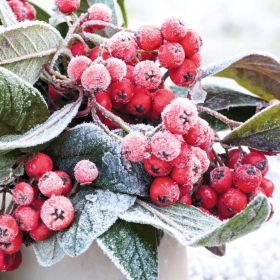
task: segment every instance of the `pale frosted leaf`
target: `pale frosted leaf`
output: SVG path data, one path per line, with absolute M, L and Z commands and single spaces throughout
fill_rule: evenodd
M 17 23 L 17 19 L 16 19 L 15 15 L 8 4 L 6 0 L 0 0 L 0 18 L 3 25 L 7 27 Z
M 126 211 L 130 207 L 135 203 L 135 197 L 123 194 L 114 193 L 107 190 L 95 190 L 90 193 L 88 192 L 80 192 L 76 198 L 74 198 L 73 202 L 75 209 L 75 219 L 72 225 L 66 230 L 58 234 L 58 237 L 60 245 L 66 254 L 73 257 L 81 254 L 87 250 L 95 239 L 109 229 L 116 221 L 119 215 Z
M 13 167 L 15 164 L 18 158 L 18 156 L 16 153 L 12 152 L 11 153 L 3 154 L 0 157 L 0 185 L 5 185 L 11 181 L 13 177 L 14 170 Z

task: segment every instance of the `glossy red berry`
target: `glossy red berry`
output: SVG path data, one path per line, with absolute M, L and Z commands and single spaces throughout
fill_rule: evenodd
M 84 43 L 80 41 L 77 41 L 73 43 L 70 47 L 71 52 L 74 57 L 77 56 L 85 56 L 87 51 L 87 49 Z
M 153 182 L 150 189 L 150 197 L 153 202 L 158 205 L 163 207 L 172 205 L 173 204 L 178 201 L 180 193 L 179 187 L 177 183 L 175 181 L 168 177 L 157 177 Z
M 201 45 L 201 39 L 199 35 L 193 30 L 189 29 L 190 30 L 187 30 L 185 37 L 178 42 L 182 45 L 182 46 L 185 52 L 186 57 L 191 57 L 197 53 L 199 52 Z
M 20 206 L 14 211 L 13 215 L 17 222 L 21 230 L 24 231 L 28 232 L 36 228 L 38 225 L 40 214 L 36 209 L 30 206 Z
M 153 155 L 146 159 L 144 159 L 144 167 L 145 171 L 152 175 L 152 176 L 159 177 L 165 176 L 169 174 L 171 171 L 173 166 L 168 162 L 162 160 L 158 158 Z
M 22 255 L 20 251 L 19 251 L 14 254 L 6 254 L 0 250 L 0 272 L 11 271 L 18 269 L 22 262 Z
M 0 243 L 5 243 L 12 242 L 16 237 L 18 235 L 19 229 L 18 225 L 16 221 L 11 215 L 5 214 L 4 215 L 0 215 Z
M 12 197 L 13 195 L 13 200 L 16 204 L 21 205 L 28 205 L 32 203 L 35 197 L 35 191 L 33 187 L 29 184 L 25 182 L 21 182 L 17 184 L 16 184 L 13 190 Z
M 45 173 L 40 179 L 38 183 L 38 187 L 40 191 L 43 195 L 47 197 L 51 197 L 53 195 L 60 195 L 63 193 L 64 187 L 63 181 L 59 175 L 56 173 L 51 171 L 46 173 Z
M 82 185 L 85 185 L 90 184 L 94 181 L 95 181 L 98 176 L 99 173 L 97 168 L 95 164 L 92 162 L 88 160 L 81 160 L 75 165 L 74 170 L 74 174 L 76 181 Z
M 57 231 L 62 230 L 68 227 L 73 222 L 75 210 L 70 200 L 67 198 L 63 196 L 52 196 L 52 197 L 45 201 L 42 207 L 41 212 L 41 218 L 44 223 L 50 230 Z
M 185 205 L 188 206 L 192 205 L 192 199 L 190 194 L 186 194 L 183 196 L 181 196 L 179 201 L 180 203 Z
M 193 85 L 196 79 L 197 71 L 197 67 L 192 60 L 188 59 L 185 59 L 181 66 L 177 67 L 179 68 L 170 69 L 169 73 L 170 75 L 170 77 L 174 84 L 181 86 L 187 87 Z
M 95 96 L 96 102 L 106 109 L 106 110 L 111 111 L 112 109 L 112 102 L 108 93 L 106 92 L 97 92 L 99 93 L 95 93 Z
M 161 114 L 164 109 L 167 105 L 171 103 L 171 101 L 175 99 L 176 97 L 176 95 L 171 91 L 167 89 L 158 89 L 152 96 L 153 100 L 152 101 L 152 106 L 153 110 L 154 110 L 160 114 Z
M 113 57 L 106 59 L 106 68 L 109 72 L 111 76 L 112 81 L 121 81 L 126 75 L 127 67 L 124 61 L 120 59 Z
M 53 234 L 53 233 L 40 219 L 38 226 L 34 229 L 29 232 L 30 237 L 34 240 L 37 241 L 43 241 L 45 240 Z
M 183 62 L 185 58 L 185 55 L 184 50 L 180 44 L 176 43 L 165 43 L 159 48 L 158 53 L 158 59 L 161 65 L 166 68 L 175 68 L 180 66 Z
M 8 254 L 10 255 L 15 253 L 19 251 L 23 242 L 22 232 L 20 230 L 15 238 L 15 239 L 10 242 L 1 242 L 0 245 L 0 251 L 2 251 L 6 254 Z
M 178 19 L 172 18 L 171 18 L 164 21 L 161 26 L 161 31 L 163 36 L 165 40 L 172 42 L 177 42 L 182 39 L 183 39 L 186 34 L 187 30 L 187 29 L 183 22 Z
M 110 7 L 102 3 L 97 3 L 92 5 L 91 5 L 89 9 L 88 10 L 88 20 L 97 20 L 101 21 L 108 22 L 108 23 L 112 21 L 112 11 Z M 102 29 L 106 26 L 102 25 L 94 25 L 93 27 L 97 29 Z
M 112 83 L 110 87 L 110 96 L 114 102 L 125 104 L 129 102 L 132 98 L 134 94 L 135 90 L 134 86 L 130 80 L 124 78 L 122 81 L 117 81 Z
M 162 37 L 160 29 L 155 26 L 151 25 L 143 25 L 137 30 L 136 39 L 137 37 L 137 42 L 140 48 L 144 50 L 150 51 L 155 50 L 159 48 L 162 42 Z
M 55 0 L 55 2 L 57 6 L 60 11 L 60 12 L 65 13 L 71 13 L 77 10 L 80 6 L 80 0 Z
M 260 186 L 262 180 L 262 176 L 261 171 L 254 166 L 249 164 L 245 164 L 236 168 L 234 174 L 233 179 L 235 186 L 245 193 L 249 193 L 253 191 L 258 187 Z
M 206 209 L 211 209 L 216 206 L 218 199 L 218 197 L 216 191 L 212 190 L 214 189 L 208 186 L 204 185 L 203 185 L 196 191 L 195 195 L 199 205 Z
M 27 174 L 30 178 L 34 178 L 33 177 L 37 180 L 45 173 L 52 170 L 53 166 L 53 163 L 51 158 L 47 155 L 43 153 L 39 153 L 34 155 L 25 163 L 25 170 Z
M 246 155 L 245 152 L 238 148 L 233 149 L 229 150 L 229 158 L 226 164 L 229 168 L 233 169 L 239 166 L 240 165 L 243 158 Z
M 44 200 L 39 198 L 38 198 L 34 200 L 32 204 L 32 206 L 36 211 L 40 212 L 41 209 L 44 202 Z
M 194 62 L 195 65 L 198 69 L 201 65 L 201 55 L 199 52 L 193 55 L 194 56 L 189 57 L 190 60 Z
M 262 173 L 262 175 L 266 175 L 268 171 L 269 167 L 268 161 L 264 153 L 257 151 L 251 151 L 250 153 L 244 156 L 242 160 L 242 164 L 250 164 L 258 168 Z
M 88 54 L 88 58 L 89 58 L 93 61 L 98 58 L 99 53 L 100 49 L 99 46 L 94 47 L 92 50 L 90 50 Z M 102 52 L 101 56 L 103 60 L 106 60 L 111 57 L 109 52 L 105 49 L 103 49 Z
M 231 187 L 233 183 L 233 177 L 232 172 L 228 167 L 222 166 L 221 167 L 217 167 L 212 170 L 210 174 L 211 187 L 217 192 L 221 193 L 225 191 Z
M 261 183 L 260 187 L 264 192 L 267 197 L 271 197 L 273 194 L 275 188 L 274 183 L 270 180 L 266 178 L 263 178 Z

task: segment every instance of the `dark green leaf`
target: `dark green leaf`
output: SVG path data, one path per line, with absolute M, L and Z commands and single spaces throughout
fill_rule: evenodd
M 38 4 L 38 2 L 34 3 L 32 0 L 32 4 L 36 11 L 36 19 L 42 21 L 46 22 L 48 23 L 51 16 L 44 8 L 43 6 Z

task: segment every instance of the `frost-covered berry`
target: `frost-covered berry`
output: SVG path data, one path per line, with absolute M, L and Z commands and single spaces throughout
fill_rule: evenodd
M 97 3 L 90 6 L 90 8 L 88 10 L 88 20 L 96 20 L 103 21 L 108 23 L 112 21 L 112 11 L 110 7 L 102 3 Z M 102 29 L 106 26 L 102 25 L 94 25 L 94 28 L 98 29 Z
M 38 225 L 40 214 L 36 209 L 30 206 L 20 206 L 14 211 L 13 215 L 17 222 L 21 230 L 24 231 L 28 232 L 36 228 Z
M 26 1 L 25 0 L 24 5 L 26 13 L 26 19 L 30 20 L 34 20 L 36 17 L 36 10 L 33 5 L 32 5 Z
M 87 56 L 93 61 L 98 58 L 99 53 L 100 49 L 100 48 L 101 47 L 97 46 L 95 47 L 91 50 L 89 52 Z M 101 58 L 104 60 L 106 60 L 111 57 L 108 51 L 107 51 L 104 47 L 102 51 Z
M 171 171 L 173 167 L 169 162 L 161 160 L 153 155 L 152 155 L 148 158 L 144 159 L 144 167 L 145 171 L 152 175 L 152 176 L 159 177 L 165 176 L 169 174 Z
M 64 196 L 52 196 L 52 197 L 45 201 L 42 207 L 41 212 L 41 218 L 44 223 L 50 230 L 57 231 L 62 230 L 66 228 L 73 222 L 74 218 L 74 213 L 75 211 L 73 206 L 70 200 Z
M 191 57 L 197 53 L 199 52 L 201 45 L 201 39 L 199 35 L 193 30 L 189 29 L 190 30 L 187 30 L 185 37 L 178 42 L 182 45 L 186 55 L 186 57 Z
M 77 10 L 80 6 L 80 0 L 55 0 L 55 2 L 57 6 L 60 11 L 60 12 L 65 13 L 71 13 Z
M 153 182 L 150 188 L 150 197 L 153 202 L 158 205 L 164 207 L 169 206 L 177 202 L 179 198 L 180 192 L 178 184 L 175 181 L 168 177 L 157 177 Z
M 13 254 L 19 251 L 21 247 L 23 240 L 22 233 L 20 230 L 15 238 L 15 239 L 10 242 L 1 242 L 0 245 L 0 251 L 4 252 L 6 254 Z
M 183 47 L 180 44 L 176 43 L 169 43 L 167 42 L 160 47 L 158 53 L 158 59 L 161 65 L 166 68 L 175 68 L 180 66 L 183 62 L 185 58 L 185 55 Z
M 63 191 L 64 187 L 63 181 L 59 175 L 54 172 L 51 171 L 46 173 L 39 179 L 38 186 L 39 189 L 42 194 L 47 197 L 51 197 L 53 195 L 61 195 Z
M 117 81 L 112 83 L 110 87 L 110 92 L 109 92 L 113 102 L 117 103 L 124 104 L 128 103 L 132 98 L 134 94 L 135 90 L 135 88 L 132 82 L 129 80 L 125 78 L 121 81 Z
M 211 187 L 217 192 L 221 193 L 225 191 L 231 187 L 233 182 L 233 177 L 232 172 L 228 167 L 222 166 L 221 167 L 217 167 L 212 170 L 210 174 Z
M 193 62 L 198 69 L 201 65 L 201 54 L 199 52 L 195 54 L 192 56 L 188 58 L 192 61 L 193 61 Z
M 73 43 L 70 47 L 71 52 L 74 57 L 79 56 L 85 56 L 86 54 L 87 49 L 84 43 L 80 41 L 77 41 Z
M 13 190 L 12 194 L 13 200 L 16 204 L 21 205 L 28 205 L 32 203 L 35 197 L 35 191 L 33 187 L 29 184 L 25 182 L 21 182 L 17 184 L 16 184 Z
M 180 203 L 185 205 L 188 206 L 192 205 L 192 199 L 190 194 L 186 194 L 182 196 L 180 196 L 180 200 L 179 201 Z
M 137 43 L 136 43 L 134 35 L 131 33 L 123 31 L 122 31 L 115 34 L 108 40 L 107 45 L 109 52 L 112 56 L 123 60 L 126 62 L 130 62 L 131 61 L 136 57 L 137 53 Z
M 16 221 L 11 215 L 5 214 L 4 215 L 0 215 L 0 243 L 4 243 L 13 241 L 16 237 L 19 231 L 19 229 L 18 225 Z
M 264 153 L 257 151 L 251 151 L 251 152 L 243 157 L 241 162 L 243 163 L 241 164 L 250 164 L 255 166 L 256 167 L 261 171 L 263 176 L 268 172 L 269 166 L 268 161 Z
M 137 30 L 136 39 L 137 37 L 137 42 L 139 46 L 141 49 L 149 51 L 158 49 L 160 46 L 162 42 L 162 37 L 160 29 L 158 27 L 151 25 L 143 25 Z
M 72 188 L 72 182 L 70 177 L 66 172 L 61 170 L 58 170 L 54 172 L 62 179 L 63 183 L 63 187 L 61 191 L 61 195 L 67 195 L 70 191 Z
M 239 166 L 240 165 L 243 158 L 246 154 L 245 152 L 238 148 L 234 148 L 234 149 L 229 150 L 229 158 L 226 164 L 229 168 L 233 169 Z
M 45 173 L 52 170 L 53 166 L 53 163 L 51 158 L 47 155 L 43 153 L 40 153 L 33 155 L 31 159 L 28 160 L 25 164 L 25 170 L 27 174 L 30 178 L 34 178 L 33 177 L 37 180 Z
M 201 164 L 202 172 L 203 173 L 205 173 L 208 169 L 210 165 L 210 161 L 208 156 L 206 152 L 200 148 L 198 147 L 193 147 L 194 153 L 196 157 L 197 157 Z
M 133 162 L 139 162 L 143 160 L 148 148 L 148 143 L 147 139 L 142 133 L 138 132 L 131 132 L 122 139 L 121 145 L 122 151 L 126 159 Z
M 29 232 L 30 237 L 34 240 L 37 241 L 41 241 L 45 240 L 52 235 L 53 232 L 40 220 L 38 226 L 34 229 Z
M 156 64 L 156 63 L 152 61 L 146 60 L 147 61 L 142 61 L 137 64 L 134 68 L 134 80 L 137 86 L 145 88 L 149 90 L 154 90 L 158 88 L 161 82 L 162 76 L 160 70 L 160 69 Z
M 98 170 L 95 164 L 92 162 L 88 160 L 81 160 L 75 165 L 74 170 L 74 174 L 76 181 L 82 185 L 90 184 L 94 181 L 95 181 L 98 176 Z
M 181 145 L 181 151 L 178 157 L 175 158 L 172 162 L 173 165 L 179 168 L 182 168 L 187 166 L 193 157 L 195 157 L 194 150 L 194 148 L 187 144 L 183 142 Z
M 121 81 L 126 75 L 127 67 L 124 61 L 120 59 L 113 57 L 106 59 L 106 68 L 109 72 L 111 76 L 112 81 Z
M 153 95 L 152 105 L 153 109 L 154 110 L 160 114 L 161 114 L 164 109 L 167 105 L 171 103 L 171 101 L 175 99 L 176 97 L 176 95 L 171 91 L 167 89 L 158 89 Z
M 245 193 L 249 193 L 253 191 L 258 187 L 260 186 L 262 179 L 262 175 L 260 170 L 254 166 L 249 164 L 245 164 L 236 168 L 233 177 L 233 179 L 235 186 Z
M 185 59 L 181 66 L 177 67 L 179 68 L 170 69 L 169 73 L 170 75 L 171 80 L 177 85 L 182 86 L 186 86 L 184 87 L 190 86 L 194 83 L 197 75 L 197 67 L 192 60 L 189 59 Z
M 264 192 L 267 197 L 271 197 L 274 191 L 275 187 L 274 183 L 270 180 L 266 178 L 263 178 L 261 183 L 260 187 Z
M 127 72 L 125 78 L 130 80 L 130 81 L 134 83 L 134 79 L 133 74 L 134 70 L 134 66 L 130 65 L 127 65 Z
M 218 199 L 217 193 L 211 187 L 204 185 L 203 185 L 196 191 L 195 196 L 198 204 L 204 208 L 209 210 L 216 206 Z
M 88 91 L 92 91 L 96 92 L 101 91 L 105 91 L 109 86 L 111 82 L 111 78 L 110 74 L 104 65 L 100 64 L 94 64 L 86 69 L 83 73 L 81 78 L 81 82 L 84 89 Z
M 182 39 L 183 39 L 187 32 L 187 29 L 183 22 L 178 19 L 172 18 L 168 19 L 167 19 L 162 23 L 161 27 L 161 31 L 163 36 L 165 40 L 172 42 L 177 42 Z
M 91 64 L 92 63 L 90 59 L 84 56 L 77 56 L 73 58 L 72 58 L 68 65 L 67 72 L 68 75 L 71 80 L 78 82 L 80 82 L 83 73 Z
M 15 15 L 17 20 L 20 21 L 24 21 L 26 18 L 26 10 L 22 1 L 18 0 L 12 0 L 7 2 Z
M 134 116 L 141 117 L 145 116 L 151 109 L 152 107 L 152 99 L 150 95 L 149 91 L 143 88 L 135 88 L 135 94 L 126 106 L 126 111 L 130 114 Z
M 191 193 L 193 189 L 193 185 L 191 184 L 186 184 L 182 185 L 179 185 L 180 191 L 180 197 L 182 197 L 186 195 L 186 194 L 190 194 Z
M 181 151 L 181 143 L 179 139 L 174 135 L 171 133 L 167 131 L 160 131 L 153 135 L 151 139 L 151 145 L 150 143 L 151 149 L 151 153 L 157 157 L 158 158 L 165 161 L 171 161 L 178 157 Z
M 190 128 L 195 127 L 198 118 L 198 114 L 197 110 L 195 106 L 192 102 L 185 98 L 178 98 L 174 100 L 170 103 L 170 104 L 166 106 L 162 113 L 162 117 L 163 123 L 166 129 L 175 134 L 181 134 L 183 135 L 187 133 Z

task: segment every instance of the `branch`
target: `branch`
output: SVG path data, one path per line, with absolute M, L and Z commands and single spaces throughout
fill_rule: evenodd
M 83 23 L 82 28 L 90 26 L 99 25 L 112 28 L 113 29 L 117 31 L 125 31 L 133 33 L 135 33 L 135 31 L 127 28 L 119 27 L 111 23 L 106 22 L 101 20 L 91 20 L 89 21 L 85 21 L 87 22 Z

